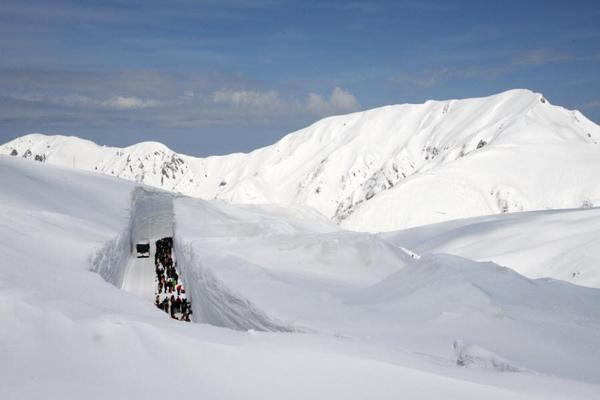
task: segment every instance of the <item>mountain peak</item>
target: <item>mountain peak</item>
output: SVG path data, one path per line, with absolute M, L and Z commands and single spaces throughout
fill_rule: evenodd
M 129 151 L 133 151 L 145 153 L 152 153 L 158 151 L 166 153 L 175 153 L 171 149 L 162 143 L 154 141 L 143 141 L 145 142 L 140 142 L 124 148 L 124 150 Z

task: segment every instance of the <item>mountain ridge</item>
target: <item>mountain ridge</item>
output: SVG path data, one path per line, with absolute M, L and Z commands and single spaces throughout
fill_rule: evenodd
M 87 140 L 63 136 L 27 135 L 0 146 L 0 153 L 98 172 L 205 199 L 220 199 L 236 203 L 302 204 L 313 208 L 346 228 L 373 231 L 397 229 L 450 219 L 503 212 L 600 204 L 600 185 L 587 175 L 580 179 L 577 174 L 566 178 L 580 180 L 578 192 L 561 199 L 554 195 L 543 201 L 527 192 L 536 192 L 537 174 L 527 177 L 527 182 L 514 182 L 522 157 L 534 159 L 544 167 L 556 157 L 573 164 L 575 170 L 600 170 L 600 163 L 593 160 L 600 157 L 600 128 L 580 113 L 552 105 L 542 95 L 521 88 L 486 97 L 460 100 L 430 100 L 422 104 L 404 104 L 387 106 L 350 114 L 325 118 L 305 128 L 287 135 L 274 144 L 250 152 L 200 158 L 178 154 L 159 142 L 143 142 L 124 148 L 99 146 Z M 407 187 L 439 185 L 442 174 L 444 180 L 460 182 L 444 187 L 443 194 L 453 195 L 465 185 L 478 192 L 492 193 L 476 201 L 471 211 L 462 209 L 460 204 L 449 205 L 439 212 Z M 415 202 L 424 202 L 422 211 L 411 209 L 411 218 L 399 211 L 391 219 L 377 209 L 393 207 L 401 210 Z M 465 177 L 480 174 L 481 178 L 464 183 Z M 537 165 L 524 165 L 528 168 L 539 169 Z M 552 184 L 552 193 L 561 189 Z M 456 167 L 467 164 L 466 171 Z

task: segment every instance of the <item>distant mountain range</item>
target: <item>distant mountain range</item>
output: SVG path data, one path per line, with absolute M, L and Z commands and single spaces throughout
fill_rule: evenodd
M 160 143 L 144 142 L 125 148 L 106 147 L 75 137 L 29 134 L 0 146 L 0 154 L 24 158 L 106 174 L 197 197 L 240 203 L 300 204 L 311 207 L 346 228 L 371 231 L 386 231 L 460 218 L 515 211 L 600 206 L 600 127 L 578 112 L 552 105 L 540 94 L 525 90 L 512 90 L 488 97 L 388 106 L 341 116 L 325 118 L 304 129 L 289 134 L 276 143 L 249 153 L 197 158 L 176 153 Z

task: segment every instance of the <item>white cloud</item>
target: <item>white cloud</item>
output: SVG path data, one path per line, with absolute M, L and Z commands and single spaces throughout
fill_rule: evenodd
M 357 110 L 360 106 L 355 96 L 351 93 L 339 87 L 335 87 L 331 95 L 330 99 L 330 103 L 335 110 L 346 111 L 350 111 Z
M 306 106 L 309 111 L 314 113 L 323 115 L 342 112 L 349 112 L 358 110 L 360 108 L 360 104 L 354 95 L 345 89 L 339 87 L 335 87 L 332 92 L 328 100 L 324 99 L 321 95 L 313 93 L 309 93 L 306 102 Z
M 473 65 L 463 68 L 458 68 L 452 69 L 446 68 L 422 72 L 416 74 L 404 73 L 400 73 L 392 78 L 392 82 L 401 84 L 406 83 L 412 86 L 428 89 L 435 87 L 447 81 L 454 79 L 459 79 L 481 77 L 495 78 L 509 73 L 514 70 L 516 66 L 505 64 L 506 65 L 490 66 Z
M 161 104 L 159 101 L 151 99 L 146 99 L 133 96 L 116 96 L 102 102 L 101 103 L 102 106 L 110 108 L 123 109 L 139 109 L 159 106 Z
M 278 92 L 272 90 L 266 91 L 242 90 L 223 90 L 215 91 L 212 96 L 212 101 L 216 103 L 230 105 L 236 108 L 241 108 L 258 111 L 269 112 L 275 111 L 287 114 L 303 114 L 307 112 L 320 115 L 325 115 L 337 113 L 355 111 L 361 107 L 355 96 L 348 91 L 336 86 L 331 93 L 328 99 L 324 99 L 321 95 L 314 93 L 309 93 L 305 101 L 301 101 L 297 98 L 292 97 L 288 98 L 281 98 Z
M 56 96 L 51 96 L 38 93 L 15 93 L 10 95 L 12 99 L 36 103 L 47 103 L 72 107 L 81 106 L 97 105 L 98 101 L 90 97 L 78 95 Z
M 281 102 L 279 95 L 276 91 L 263 91 L 241 90 L 236 91 L 228 90 L 220 90 L 214 92 L 212 98 L 213 102 L 218 103 L 225 103 L 240 107 L 247 107 L 271 109 L 276 108 L 281 106 Z
M 324 114 L 328 112 L 330 106 L 326 100 L 321 97 L 323 96 L 313 93 L 309 93 L 307 99 L 307 107 L 309 111 L 320 114 Z
M 563 61 L 568 59 L 568 54 L 561 52 L 552 51 L 540 49 L 536 49 L 524 54 L 517 58 L 514 63 L 517 65 L 541 65 L 554 62 L 558 62 Z
M 447 69 L 442 69 L 438 70 L 435 70 L 428 73 L 417 75 L 413 75 L 406 73 L 402 73 L 397 76 L 392 80 L 397 83 L 401 83 L 406 82 L 414 86 L 425 88 L 432 88 L 437 85 L 442 81 L 453 75 L 454 74 Z
M 60 105 L 70 107 L 103 107 L 117 109 L 139 109 L 158 106 L 163 104 L 157 100 L 140 98 L 133 96 L 116 96 L 103 100 L 91 97 L 79 95 L 53 96 L 37 93 L 16 93 L 9 96 L 14 99 L 30 102 L 45 103 Z
M 87 96 L 75 95 L 69 95 L 58 98 L 60 103 L 64 105 L 72 107 L 83 106 L 92 106 L 97 105 L 98 101 L 92 98 Z
M 586 110 L 596 109 L 600 109 L 600 100 L 593 100 L 586 103 L 581 107 Z

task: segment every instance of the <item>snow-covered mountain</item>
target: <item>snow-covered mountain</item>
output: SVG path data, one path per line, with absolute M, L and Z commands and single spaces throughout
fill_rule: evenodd
M 0 147 L 0 153 L 107 174 L 206 199 L 216 198 L 238 203 L 255 203 L 298 204 L 310 206 L 346 228 L 371 231 L 393 230 L 459 218 L 498 213 L 553 208 L 576 208 L 600 205 L 600 127 L 578 112 L 552 105 L 540 94 L 525 90 L 513 90 L 488 97 L 398 105 L 324 119 L 302 130 L 289 134 L 276 143 L 249 153 L 199 158 L 178 154 L 159 143 L 147 142 L 124 148 L 103 147 L 79 138 L 34 134 L 20 137 Z

